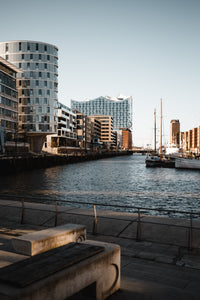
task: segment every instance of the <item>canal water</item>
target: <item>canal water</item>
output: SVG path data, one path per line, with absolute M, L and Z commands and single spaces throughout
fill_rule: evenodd
M 155 209 L 174 210 L 189 212 L 200 212 L 200 171 L 182 170 L 163 168 L 146 168 L 145 163 L 145 156 L 137 154 L 130 156 L 109 158 L 86 162 L 66 165 L 44 169 L 36 170 L 0 177 L 0 193 L 15 194 L 22 196 L 34 197 L 47 200 L 50 203 L 57 199 L 59 204 L 65 205 L 69 205 L 68 201 L 75 202 L 80 202 L 113 205 L 113 208 L 105 207 L 108 209 L 126 211 L 133 211 L 130 206 Z M 156 211 L 150 211 L 150 214 L 161 215 L 166 214 L 166 212 L 161 213 Z

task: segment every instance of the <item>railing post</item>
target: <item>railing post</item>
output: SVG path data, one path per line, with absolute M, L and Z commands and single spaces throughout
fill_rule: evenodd
M 192 226 L 193 228 L 192 219 L 192 213 L 190 213 L 190 225 L 189 229 L 188 242 L 188 250 L 192 250 L 193 244 L 193 235 Z
M 137 232 L 136 239 L 137 241 L 141 241 L 141 220 L 140 213 L 140 209 L 138 209 L 138 213 L 137 228 Z
M 24 224 L 25 211 L 24 206 L 24 197 L 21 202 L 22 202 L 22 209 L 21 220 L 21 224 Z
M 57 201 L 55 200 L 56 216 L 55 219 L 55 228 L 58 224 L 58 212 Z
M 94 236 L 97 232 L 97 216 L 96 211 L 96 207 L 94 204 L 94 215 L 93 228 L 93 234 Z

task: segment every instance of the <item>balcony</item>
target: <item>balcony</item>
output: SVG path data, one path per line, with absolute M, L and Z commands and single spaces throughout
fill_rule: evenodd
M 58 124 L 62 124 L 66 126 L 67 125 L 66 121 L 65 121 L 61 119 L 58 121 Z

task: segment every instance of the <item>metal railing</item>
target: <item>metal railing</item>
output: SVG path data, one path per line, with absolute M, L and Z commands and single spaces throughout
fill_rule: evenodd
M 85 202 L 80 201 L 60 200 L 54 200 L 55 210 L 55 226 L 58 226 L 59 216 L 58 204 L 70 204 L 72 208 L 76 205 L 82 208 L 86 206 L 91 208 L 94 210 L 93 221 L 93 227 L 92 234 L 97 234 L 97 226 L 98 222 L 97 211 L 96 207 L 105 208 L 109 208 L 109 210 L 117 212 L 127 212 L 127 208 L 129 210 L 128 213 L 130 213 L 130 218 L 132 213 L 136 219 L 136 234 L 135 239 L 138 241 L 142 241 L 142 224 L 159 225 L 163 226 L 167 226 L 179 228 L 183 228 L 188 230 L 188 236 L 187 245 L 189 250 L 193 250 L 193 234 L 194 230 L 198 230 L 200 233 L 200 225 L 196 228 L 193 224 L 194 219 L 200 220 L 200 211 L 193 211 L 175 210 L 155 208 L 143 207 L 134 206 L 130 205 L 116 205 L 103 203 Z M 53 205 L 52 201 L 44 198 L 27 196 L 26 198 L 20 195 L 0 194 L 0 200 L 17 200 L 21 202 L 21 224 L 25 224 L 25 201 L 27 202 L 47 204 L 47 203 Z M 141 218 L 148 216 L 155 217 L 161 217 L 168 216 L 169 219 L 170 214 L 183 215 L 182 220 L 188 221 L 188 225 L 181 225 L 166 223 L 163 218 L 163 223 L 159 222 L 153 221 L 147 221 L 143 222 Z M 116 218 L 112 216 L 113 219 L 124 220 L 123 218 Z M 100 218 L 109 218 L 101 215 Z M 156 215 L 151 213 L 153 211 L 157 213 Z M 143 215 L 141 214 L 143 211 Z

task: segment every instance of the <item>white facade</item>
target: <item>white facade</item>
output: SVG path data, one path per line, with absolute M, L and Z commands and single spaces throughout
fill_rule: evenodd
M 19 130 L 22 134 L 24 132 L 27 136 L 32 137 L 32 150 L 39 151 L 42 140 L 47 134 L 56 132 L 56 122 L 55 109 L 57 101 L 58 71 L 57 72 L 58 64 L 58 50 L 56 46 L 45 43 L 32 41 L 11 41 L 0 43 L 0 55 L 5 59 L 10 62 L 24 72 L 22 73 L 17 73 L 17 82 L 19 101 Z M 39 142 L 38 137 L 41 137 Z
M 73 150 L 76 148 L 77 144 L 76 120 L 76 114 L 68 107 L 63 104 L 58 102 L 57 107 L 57 133 L 52 135 L 47 135 L 46 140 L 43 146 L 43 151 L 56 154 L 67 153 L 68 150 Z
M 112 116 L 113 118 L 113 128 L 114 130 L 118 130 L 121 128 L 127 128 L 131 129 L 132 127 L 132 98 L 131 96 L 127 97 L 122 95 L 117 96 L 119 97 L 111 97 L 107 96 L 103 97 L 99 97 L 93 100 L 85 99 L 87 100 L 81 101 L 71 100 L 71 107 L 88 116 L 93 115 L 101 115 Z

